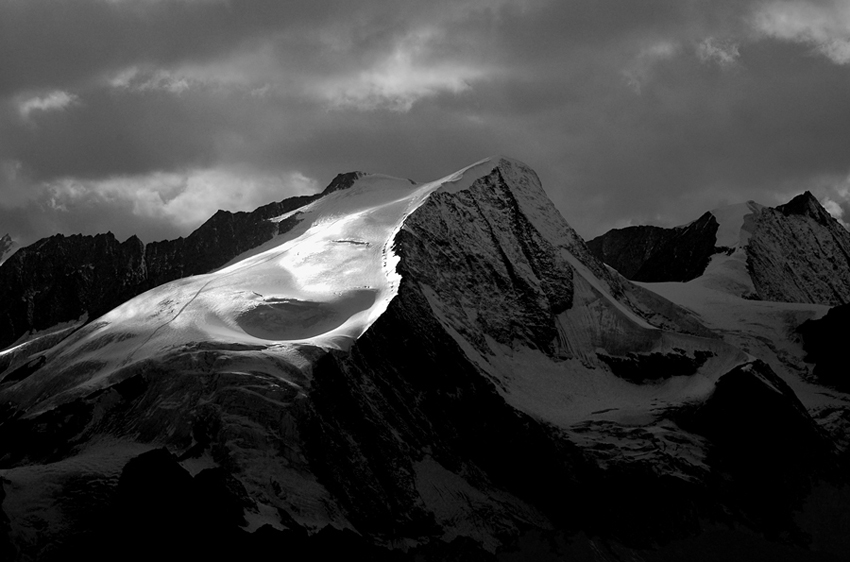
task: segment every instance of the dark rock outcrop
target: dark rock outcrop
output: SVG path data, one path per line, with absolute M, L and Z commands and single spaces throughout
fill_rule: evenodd
M 844 304 L 830 309 L 825 316 L 817 320 L 808 320 L 798 327 L 798 332 L 802 335 L 804 348 L 807 354 L 806 360 L 814 364 L 813 374 L 823 384 L 832 386 L 844 392 L 850 392 L 850 371 L 846 347 L 848 333 L 850 333 L 850 304 Z
M 827 212 L 810 192 L 806 192 L 775 208 L 761 207 L 750 211 L 742 228 L 747 232 L 745 245 L 738 249 L 744 259 L 754 292 L 746 297 L 761 300 L 836 305 L 850 302 L 850 233 Z M 722 252 L 730 255 L 736 248 L 715 247 L 718 224 L 712 213 L 708 212 L 689 225 L 668 229 L 650 226 L 639 226 L 612 230 L 588 242 L 588 246 L 597 257 L 631 280 L 646 282 L 688 281 L 702 275 L 712 256 Z
M 798 510 L 814 476 L 823 477 L 836 469 L 837 455 L 829 438 L 810 416 L 791 388 L 762 361 L 756 360 L 733 369 L 718 380 L 712 395 L 694 411 L 678 420 L 682 426 L 707 438 L 711 445 L 707 460 L 721 478 L 716 491 L 723 502 L 734 506 L 745 519 L 771 536 L 783 535 L 793 542 L 806 542 L 794 525 L 794 513 Z
M 636 226 L 612 230 L 586 243 L 595 256 L 615 269 L 628 279 L 645 282 L 678 281 L 688 281 L 702 274 L 716 250 L 715 243 L 718 224 L 712 213 L 706 213 L 697 220 L 685 226 L 673 228 L 666 228 L 651 226 Z
M 805 192 L 784 205 L 773 208 L 765 208 L 755 216 L 753 230 L 747 246 L 747 268 L 758 296 L 763 300 L 839 305 L 850 302 L 850 233 L 828 214 L 811 193 Z
M 0 267 L 0 346 L 8 345 L 28 331 L 48 328 L 65 321 L 75 320 L 87 313 L 96 317 L 138 293 L 146 280 L 144 245 L 134 236 L 120 244 L 111 233 L 91 237 L 76 235 L 68 237 L 57 235 L 41 240 L 26 248 L 20 250 Z
M 708 351 L 697 350 L 692 356 L 680 349 L 675 349 L 668 353 L 638 353 L 630 352 L 624 357 L 617 357 L 597 352 L 597 356 L 607 364 L 617 376 L 636 383 L 664 380 L 672 376 L 693 375 L 713 354 Z

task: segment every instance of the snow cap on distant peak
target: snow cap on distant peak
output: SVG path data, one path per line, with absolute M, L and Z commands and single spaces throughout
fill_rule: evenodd
M 351 171 L 353 172 L 342 173 L 338 174 L 325 189 L 321 193 L 322 196 L 341 190 L 350 188 L 357 180 L 369 174 L 359 171 Z

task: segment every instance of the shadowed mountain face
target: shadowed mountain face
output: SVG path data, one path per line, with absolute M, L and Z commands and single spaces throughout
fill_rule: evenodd
M 709 262 L 711 256 L 717 252 L 715 241 L 718 224 L 713 215 L 706 213 L 691 224 L 675 228 L 665 228 L 650 226 L 636 226 L 613 230 L 588 242 L 588 247 L 595 256 L 615 269 L 628 279 L 647 282 L 668 281 L 688 281 L 702 274 Z
M 791 302 L 808 302 L 835 305 L 850 303 L 850 233 L 828 214 L 811 193 L 807 192 L 796 197 L 789 202 L 774 209 L 766 208 L 755 217 L 754 229 L 747 248 L 748 266 L 756 292 L 761 299 Z
M 755 205 L 732 217 L 724 210 L 710 211 L 689 225 L 673 228 L 642 226 L 611 230 L 587 243 L 597 257 L 631 280 L 646 282 L 677 282 L 693 280 L 705 274 L 709 263 L 736 260 L 745 261 L 748 279 L 745 283 L 752 286 L 748 298 L 786 302 L 814 303 L 834 305 L 850 302 L 850 233 L 828 214 L 811 193 L 807 192 L 796 197 L 786 204 L 770 208 Z M 718 223 L 715 215 L 723 217 L 725 230 L 741 232 L 723 243 L 718 242 Z
M 846 351 L 847 335 L 850 331 L 850 303 L 832 308 L 824 317 L 817 320 L 808 320 L 797 328 L 803 339 L 804 348 L 807 353 L 806 360 L 814 364 L 813 374 L 824 384 L 832 386 L 846 392 L 850 392 L 850 370 Z
M 0 549 L 22 559 L 110 558 L 116 548 L 131 548 L 130 558 L 219 555 L 257 557 L 283 553 L 293 560 L 348 556 L 370 560 L 676 559 L 682 548 L 716 561 L 747 550 L 775 552 L 789 560 L 828 559 L 841 541 L 820 541 L 817 554 L 808 547 L 827 525 L 808 504 L 813 481 L 828 495 L 847 480 L 834 443 L 772 366 L 722 339 L 688 311 L 608 270 L 555 210 L 531 169 L 510 159 L 492 158 L 428 184 L 361 174 L 340 176 L 347 189 L 331 189 L 300 206 L 267 207 L 253 222 L 277 229 L 221 270 L 169 282 L 135 297 L 72 333 L 58 331 L 0 357 L 0 470 L 5 518 L 0 515 Z M 719 228 L 708 218 L 689 236 Z M 710 528 L 717 540 L 700 542 Z

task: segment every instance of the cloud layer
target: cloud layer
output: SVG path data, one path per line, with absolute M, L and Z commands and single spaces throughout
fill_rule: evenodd
M 238 210 L 323 188 L 337 172 L 365 169 L 428 181 L 493 153 L 509 154 L 533 166 L 564 216 L 586 237 L 632 222 L 681 225 L 716 205 L 750 199 L 773 205 L 809 188 L 840 218 L 850 211 L 846 179 L 850 170 L 850 9 L 844 1 L 646 1 L 632 5 L 612 0 L 439 0 L 435 2 L 331 0 L 289 4 L 275 0 L 78 0 L 8 0 L 0 8 L 0 193 L 0 228 L 27 243 L 53 233 L 114 231 L 121 238 L 137 233 L 146 241 L 186 234 L 219 207 Z

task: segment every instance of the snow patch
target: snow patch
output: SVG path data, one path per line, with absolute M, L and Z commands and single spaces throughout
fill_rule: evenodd
M 765 207 L 753 201 L 746 201 L 748 202 L 718 207 L 710 211 L 719 224 L 719 226 L 716 237 L 716 246 L 727 247 L 735 247 L 745 245 L 749 237 L 749 231 L 745 229 L 745 218 L 749 215 L 756 214 Z

